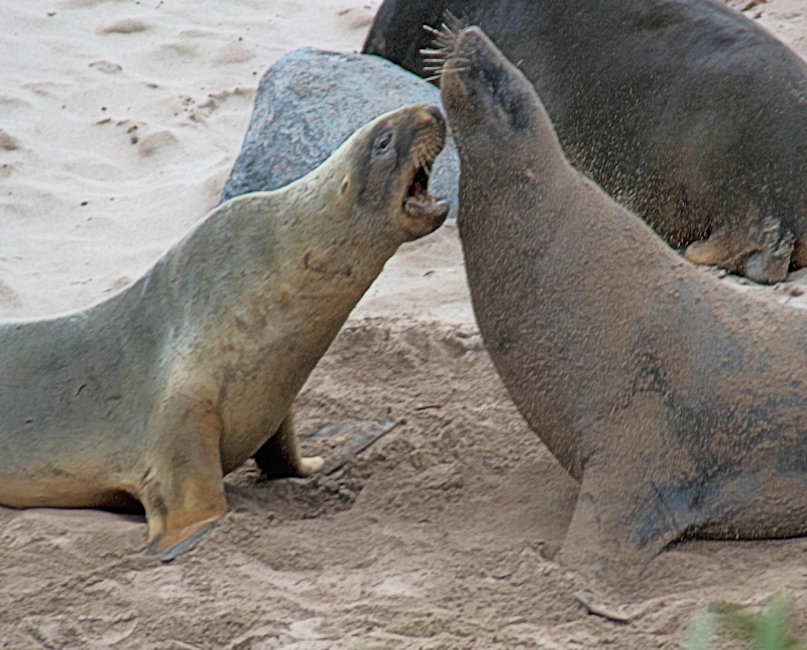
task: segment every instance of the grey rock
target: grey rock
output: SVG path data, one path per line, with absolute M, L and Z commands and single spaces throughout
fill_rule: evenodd
M 422 79 L 383 59 L 370 55 L 334 53 L 303 47 L 283 57 L 269 68 L 260 82 L 250 123 L 240 152 L 222 193 L 222 201 L 247 192 L 270 190 L 285 186 L 316 167 L 356 130 L 377 116 L 405 105 L 423 103 L 440 105 L 439 90 Z M 451 204 L 450 218 L 456 216 L 459 169 L 459 162 L 454 142 L 449 135 L 444 151 L 436 159 L 429 186 L 432 195 L 449 200 Z

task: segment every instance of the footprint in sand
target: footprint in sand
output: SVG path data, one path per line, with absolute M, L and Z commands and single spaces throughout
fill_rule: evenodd
M 188 42 L 172 42 L 161 45 L 155 50 L 151 56 L 157 60 L 164 61 L 178 60 L 187 63 L 196 61 L 199 57 L 199 49 L 196 44 Z
M 220 48 L 212 58 L 212 62 L 217 65 L 235 64 L 248 61 L 254 57 L 254 53 L 244 46 L 241 37 L 237 40 L 229 43 Z
M 124 128 L 131 144 L 137 146 L 138 153 L 142 157 L 148 157 L 159 153 L 164 150 L 175 147 L 181 142 L 178 137 L 169 129 L 162 129 L 153 131 L 149 131 L 149 127 L 146 123 L 136 122 L 126 119 L 114 123 L 118 127 Z
M 128 286 L 132 283 L 132 279 L 126 275 L 120 277 L 106 289 L 105 288 L 104 293 L 116 293 L 121 290 Z
M 140 137 L 138 143 L 138 153 L 143 157 L 149 157 L 168 149 L 176 147 L 180 142 L 173 132 L 167 129 L 157 130 Z
M 104 34 L 118 33 L 121 34 L 128 34 L 142 32 L 150 29 L 150 26 L 146 23 L 138 19 L 132 18 L 127 18 L 115 22 L 99 30 L 99 33 Z
M 22 301 L 18 294 L 7 284 L 0 279 L 0 308 L 18 308 L 22 306 Z
M 89 64 L 89 67 L 99 71 L 106 74 L 114 74 L 122 72 L 122 66 L 116 63 L 110 62 L 111 61 L 99 60 L 101 61 L 96 61 Z
M 19 146 L 16 140 L 6 132 L 2 129 L 0 129 L 0 149 L 8 151 L 18 150 Z
M 207 99 L 203 102 L 197 105 L 197 109 L 204 111 L 204 114 L 208 116 L 223 105 L 229 98 L 234 97 L 240 99 L 244 99 L 251 100 L 254 95 L 254 90 L 240 87 L 236 87 L 232 90 L 226 89 L 216 93 L 209 93 Z

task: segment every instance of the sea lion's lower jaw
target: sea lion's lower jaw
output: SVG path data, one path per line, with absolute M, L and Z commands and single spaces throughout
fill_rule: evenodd
M 433 197 L 421 200 L 415 199 L 408 200 L 403 213 L 402 225 L 412 239 L 418 238 L 434 231 L 445 221 L 450 209 L 448 202 L 442 200 L 438 200 Z
M 450 205 L 445 201 L 428 195 L 426 196 L 418 196 L 408 197 L 404 204 L 404 210 L 410 216 L 417 219 L 421 218 L 440 219 L 444 219 L 448 212 Z
M 407 215 L 417 220 L 439 220 L 438 226 L 445 219 L 450 207 L 446 201 L 431 196 L 428 192 L 428 184 L 430 177 L 429 170 L 434 159 L 416 169 L 413 175 L 413 179 L 409 186 L 402 206 Z
M 425 193 L 407 197 L 403 205 L 401 224 L 408 233 L 412 239 L 426 235 L 437 229 L 445 220 L 450 210 L 450 205 L 446 200 L 440 200 Z

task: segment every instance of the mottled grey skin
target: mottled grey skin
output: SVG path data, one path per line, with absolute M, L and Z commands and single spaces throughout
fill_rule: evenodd
M 636 576 L 657 553 L 676 540 L 693 536 L 734 539 L 780 537 L 807 534 L 807 313 L 739 293 L 680 258 L 644 223 L 572 167 L 564 155 L 547 114 L 530 83 L 476 27 L 446 40 L 447 58 L 441 77 L 442 98 L 461 158 L 458 221 L 475 315 L 488 350 L 518 409 L 564 467 L 582 484 L 572 520 L 558 558 L 571 566 L 589 568 L 615 583 Z
M 430 165 L 445 141 L 445 123 L 437 107 L 412 106 L 382 116 L 360 129 L 317 169 L 279 191 L 243 195 L 214 209 L 132 286 L 103 303 L 62 317 L 0 322 L 0 504 L 16 507 L 103 507 L 142 503 L 148 520 L 150 549 L 168 560 L 189 549 L 212 524 L 227 513 L 222 477 L 257 452 L 263 469 L 272 476 L 301 476 L 319 468 L 322 458 L 300 458 L 290 412 L 293 399 L 354 306 L 400 244 L 431 232 L 443 222 L 449 209 L 426 195 L 423 167 Z
M 672 246 L 685 249 L 687 258 L 696 263 L 717 265 L 767 284 L 783 280 L 789 268 L 807 265 L 807 64 L 790 49 L 752 21 L 717 0 L 454 0 L 385 0 L 365 41 L 364 52 L 383 56 L 418 74 L 424 74 L 421 48 L 429 47 L 431 38 L 421 25 L 438 26 L 446 9 L 468 24 L 479 25 L 530 80 L 544 103 L 569 161 L 645 220 Z

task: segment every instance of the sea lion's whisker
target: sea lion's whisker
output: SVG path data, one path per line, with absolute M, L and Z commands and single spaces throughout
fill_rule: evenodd
M 461 73 L 466 71 L 469 69 L 466 67 L 462 67 L 458 68 L 454 67 L 449 68 L 443 67 L 438 71 L 434 74 L 424 79 L 428 82 L 439 80 L 441 79 L 443 75 L 449 72 L 454 73 Z
M 436 71 L 440 69 L 445 68 L 447 63 L 450 62 L 464 66 L 468 66 L 471 62 L 465 57 L 448 56 L 444 59 L 439 61 L 424 60 L 426 64 L 423 67 L 424 71 Z
M 424 26 L 424 30 L 433 37 L 432 47 L 421 50 L 421 53 L 426 54 L 434 52 L 446 52 L 452 50 L 456 39 L 456 34 L 443 22 L 441 26 L 438 30 L 429 26 Z
M 439 28 L 435 28 L 429 25 L 424 24 L 422 27 L 424 31 L 425 31 L 436 38 L 443 36 L 442 32 Z
M 453 38 L 455 36 L 466 27 L 466 23 L 457 17 L 449 10 L 444 11 L 442 27 L 450 31 Z

